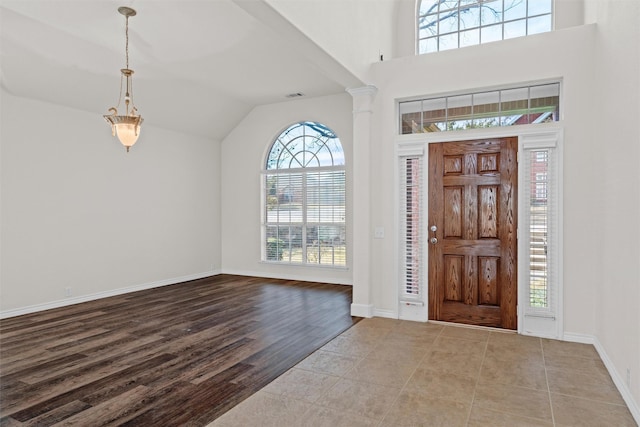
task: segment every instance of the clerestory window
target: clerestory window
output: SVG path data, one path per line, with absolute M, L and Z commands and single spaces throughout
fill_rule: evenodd
M 334 266 L 346 266 L 346 239 L 345 210 L 346 192 L 344 152 L 338 136 L 330 128 L 320 123 L 308 121 L 297 123 L 289 127 L 276 138 L 267 154 L 263 176 L 263 260 L 270 262 Z
M 452 49 L 545 32 L 552 31 L 553 5 L 553 0 L 418 0 L 417 17 L 417 52 L 421 54 Z

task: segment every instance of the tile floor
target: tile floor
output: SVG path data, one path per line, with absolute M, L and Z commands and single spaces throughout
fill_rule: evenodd
M 208 427 L 239 426 L 349 426 L 475 426 L 599 426 L 637 426 L 593 346 L 521 336 L 514 334 L 436 324 L 374 318 L 361 321 L 314 353 L 257 393 L 213 422 Z

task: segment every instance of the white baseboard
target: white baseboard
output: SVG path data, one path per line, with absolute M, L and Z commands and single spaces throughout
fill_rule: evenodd
M 591 344 L 595 345 L 596 338 L 591 335 L 575 333 L 564 333 L 562 339 L 562 340 L 570 342 L 580 343 L 587 344 Z
M 333 278 L 329 278 L 325 276 L 314 276 L 299 274 L 293 274 L 289 273 L 285 274 L 277 273 L 277 274 L 261 271 L 236 270 L 232 269 L 223 269 L 221 273 L 224 274 L 238 275 L 254 277 L 260 277 L 277 279 L 301 281 L 346 285 L 351 286 L 350 280 L 346 279 Z
M 398 319 L 398 314 L 392 310 L 374 309 L 373 312 L 374 317 L 378 317 L 394 319 Z
M 594 345 L 595 348 L 606 367 L 613 381 L 630 411 L 637 424 L 640 425 L 640 407 L 638 402 L 636 402 L 630 390 L 608 355 L 597 337 L 589 335 L 572 333 L 564 333 L 564 340 L 567 341 Z
M 220 271 L 215 270 L 179 277 L 173 278 L 122 288 L 69 298 L 15 309 L 7 310 L 0 312 L 0 319 L 8 318 L 37 312 L 76 304 L 128 293 L 164 286 L 171 285 L 179 283 L 203 278 L 220 274 Z
M 358 304 L 352 303 L 351 306 L 351 316 L 369 318 L 373 317 L 373 305 L 369 304 L 368 305 L 362 304 Z

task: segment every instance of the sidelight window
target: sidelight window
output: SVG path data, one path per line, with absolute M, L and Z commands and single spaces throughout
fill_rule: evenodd
M 520 211 L 519 253 L 523 258 L 519 264 L 519 280 L 522 284 L 519 299 L 524 315 L 521 330 L 526 334 L 556 338 L 562 334 L 562 215 L 561 154 L 560 133 L 555 131 L 543 133 L 520 136 L 521 141 L 519 168 L 519 213 Z
M 425 262 L 423 255 L 423 247 L 421 226 L 423 211 L 423 201 L 425 189 L 423 183 L 423 168 L 422 155 L 400 156 L 400 228 L 401 234 L 400 241 L 401 257 L 400 262 L 402 286 L 401 299 L 406 300 L 423 299 L 423 266 Z

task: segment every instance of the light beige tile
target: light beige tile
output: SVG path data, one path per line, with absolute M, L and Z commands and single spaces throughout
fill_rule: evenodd
M 401 361 L 413 365 L 419 363 L 427 354 L 429 350 L 429 346 L 421 345 L 412 345 L 408 343 L 401 344 L 396 340 L 385 340 L 376 346 L 372 352 L 367 355 L 366 357 L 394 361 Z
M 229 411 L 208 425 L 208 427 L 225 427 L 256 426 L 271 427 L 292 426 L 298 424 L 299 420 L 303 418 L 305 413 L 311 406 L 310 404 L 294 399 L 282 396 L 278 396 L 259 391 L 240 404 Z
M 398 326 L 395 331 L 400 334 L 411 335 L 420 337 L 427 336 L 437 336 L 441 333 L 444 328 L 443 325 L 427 322 L 403 321 Z
M 322 350 L 360 358 L 367 356 L 375 347 L 377 343 L 377 340 L 373 339 L 355 336 L 338 336 L 322 347 Z
M 441 337 L 445 337 L 462 339 L 478 341 L 486 342 L 488 340 L 490 333 L 488 330 L 454 326 L 445 326 L 440 335 Z
M 340 377 L 299 369 L 294 367 L 262 389 L 265 392 L 289 397 L 308 402 L 314 402 L 338 381 Z
M 443 374 L 453 374 L 475 378 L 479 376 L 481 366 L 483 359 L 483 353 L 468 353 L 462 352 L 431 350 L 422 361 L 420 365 L 426 369 Z
M 576 396 L 615 404 L 623 405 L 625 404 L 617 388 L 610 377 L 606 377 L 599 375 L 585 375 L 572 371 L 549 369 L 547 372 L 549 384 L 549 390 L 553 393 Z
M 399 325 L 402 321 L 395 319 L 386 318 L 380 317 L 375 317 L 371 318 L 367 318 L 363 319 L 355 325 L 356 327 L 365 328 L 393 329 Z
M 553 423 L 537 419 L 523 417 L 521 416 L 494 411 L 478 407 L 474 405 L 471 411 L 471 413 L 467 427 L 553 427 Z
M 603 362 L 599 359 L 595 359 L 562 355 L 545 355 L 545 365 L 548 370 L 560 370 L 579 374 L 588 375 L 606 378 L 610 378 L 607 370 Z
M 532 362 L 541 364 L 544 362 L 541 342 L 539 338 L 530 337 L 519 335 L 492 332 L 488 340 L 486 357 L 498 358 L 502 360 L 526 360 Z
M 359 338 L 366 342 L 372 342 L 376 343 L 392 335 L 392 329 L 381 328 L 373 327 L 360 327 L 356 326 L 352 327 L 340 335 L 343 337 L 352 337 Z
M 559 355 L 588 358 L 599 360 L 599 356 L 593 345 L 587 344 L 569 342 L 547 339 L 541 339 L 545 358 L 549 355 Z
M 417 362 L 411 363 L 400 360 L 392 360 L 378 359 L 369 357 L 359 361 L 355 367 L 343 376 L 356 381 L 365 382 L 399 388 L 402 388 L 407 382 L 417 367 Z
M 557 427 L 576 426 L 636 426 L 593 346 L 488 331 L 487 339 L 476 330 L 415 322 L 366 319 L 362 321 L 265 388 L 218 419 L 210 426 L 371 426 L 380 424 L 386 426 L 464 426 L 468 420 L 469 427 L 488 426 L 551 426 L 549 395 L 542 386 L 541 369 L 546 368 Z M 380 384 L 400 384 L 407 374 L 407 363 L 419 363 L 402 390 Z M 359 360 L 360 369 L 349 374 L 353 379 L 337 378 L 347 374 Z M 384 370 L 397 372 L 389 376 Z
M 439 352 L 461 354 L 470 354 L 484 356 L 487 344 L 486 342 L 469 340 L 457 338 L 447 337 L 441 335 L 433 342 L 432 349 L 433 349 Z
M 536 389 L 544 391 L 548 391 L 547 379 L 545 369 L 543 363 L 535 363 L 525 359 L 521 360 L 514 358 L 503 360 L 493 357 L 486 356 L 482 365 L 479 381 L 484 384 L 503 384 L 516 386 Z
M 411 394 L 403 392 L 383 419 L 381 426 L 388 427 L 416 427 L 420 426 L 429 427 L 448 427 L 465 426 L 469 412 L 469 405 L 451 400 L 432 398 L 427 398 L 415 394 Z
M 472 402 L 476 385 L 476 379 L 472 377 L 435 372 L 424 367 L 419 367 L 411 377 L 403 390 L 407 394 L 412 394 L 429 398 L 442 398 L 457 401 L 468 404 Z
M 335 410 L 347 412 L 373 419 L 380 420 L 395 400 L 401 389 L 391 387 L 358 382 L 347 379 L 341 379 L 332 387 L 330 391 L 322 396 L 316 403 L 321 406 L 327 407 Z
M 343 411 L 337 411 L 329 408 L 317 406 L 314 406 L 305 413 L 304 418 L 293 425 L 304 427 L 373 427 L 378 425 L 379 421 Z
M 612 426 L 619 427 L 638 427 L 626 406 L 603 403 L 577 397 L 560 395 L 552 393 L 551 398 L 556 426 L 569 426 L 592 427 Z
M 390 333 L 384 341 L 386 343 L 397 346 L 411 346 L 428 347 L 433 346 L 434 342 L 438 335 L 436 334 L 419 334 L 405 333 L 405 331 L 395 330 L 391 333 Z
M 330 375 L 341 376 L 353 368 L 361 358 L 320 350 L 318 350 L 310 355 L 296 366 L 298 368 L 326 374 Z
M 548 422 L 552 421 L 550 402 L 548 392 L 513 386 L 498 384 L 499 385 L 478 383 L 474 399 L 474 405 L 485 409 L 538 419 Z
M 494 331 L 490 331 L 489 342 L 499 345 L 515 345 L 522 348 L 531 349 L 542 349 L 541 339 L 537 337 L 522 335 L 515 333 L 500 332 Z

